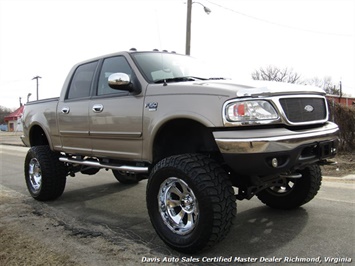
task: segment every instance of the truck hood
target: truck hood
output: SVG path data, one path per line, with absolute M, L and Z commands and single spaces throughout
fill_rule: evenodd
M 182 82 L 176 83 L 169 83 L 165 86 L 162 84 L 158 84 L 150 85 L 147 94 L 149 95 L 156 94 L 159 90 L 159 94 L 193 94 L 216 95 L 233 98 L 236 97 L 264 97 L 282 95 L 308 94 L 325 95 L 325 92 L 320 88 L 312 86 L 286 83 L 269 81 L 255 81 L 251 80 L 244 82 L 239 82 L 235 80 L 207 80 L 205 81 Z

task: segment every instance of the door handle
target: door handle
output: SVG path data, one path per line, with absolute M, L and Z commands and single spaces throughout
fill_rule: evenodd
M 95 104 L 94 106 L 93 104 L 92 111 L 95 113 L 99 113 L 103 111 L 104 107 L 102 104 Z
M 68 107 L 63 107 L 61 110 L 61 112 L 65 114 L 69 114 L 70 110 L 70 108 Z

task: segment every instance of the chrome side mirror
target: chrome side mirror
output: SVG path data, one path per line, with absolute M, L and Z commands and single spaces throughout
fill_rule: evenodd
M 124 73 L 114 73 L 110 75 L 108 79 L 108 85 L 113 89 L 121 90 L 125 90 L 125 87 L 127 87 L 126 91 L 127 90 L 129 90 L 128 87 L 131 83 L 130 76 Z

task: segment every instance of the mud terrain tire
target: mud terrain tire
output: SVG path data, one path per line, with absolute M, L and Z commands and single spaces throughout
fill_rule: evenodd
M 230 230 L 236 213 L 236 201 L 231 183 L 226 173 L 215 161 L 204 155 L 194 154 L 187 154 L 174 156 L 164 159 L 157 164 L 153 169 L 148 180 L 147 189 L 147 206 L 150 219 L 157 233 L 164 242 L 173 249 L 186 253 L 194 253 L 208 247 L 210 247 L 224 239 Z
M 41 201 L 53 200 L 61 196 L 65 188 L 66 183 L 67 169 L 64 163 L 59 161 L 59 153 L 51 151 L 50 146 L 34 146 L 29 149 L 26 156 L 24 166 L 25 181 L 29 192 L 34 199 Z
M 290 179 L 286 180 L 285 184 L 268 188 L 258 193 L 257 196 L 263 203 L 270 207 L 277 209 L 292 209 L 297 208 L 305 204 L 314 198 L 321 186 L 322 176 L 320 167 L 315 164 L 306 167 L 302 170 L 297 171 L 302 174 L 302 177 L 298 179 Z

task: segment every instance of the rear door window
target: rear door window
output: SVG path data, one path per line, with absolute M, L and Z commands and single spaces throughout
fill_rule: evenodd
M 90 95 L 91 86 L 95 72 L 95 71 L 97 67 L 98 61 L 94 61 L 96 62 L 93 62 L 81 65 L 77 68 L 71 82 L 67 96 L 67 99 L 75 99 L 89 97 Z

